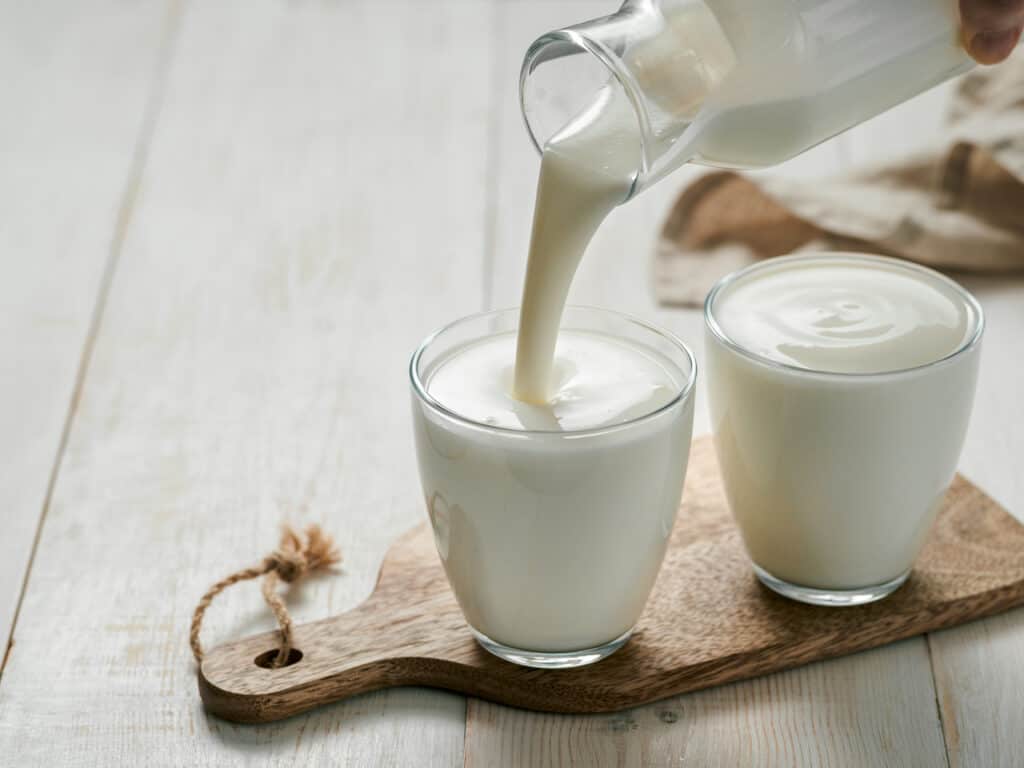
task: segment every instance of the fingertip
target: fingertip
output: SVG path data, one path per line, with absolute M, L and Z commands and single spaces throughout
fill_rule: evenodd
M 1016 27 L 1011 29 L 999 31 L 986 31 L 978 32 L 970 38 L 967 48 L 969 54 L 978 62 L 985 65 L 996 64 L 1006 59 L 1012 52 L 1021 37 L 1022 27 Z

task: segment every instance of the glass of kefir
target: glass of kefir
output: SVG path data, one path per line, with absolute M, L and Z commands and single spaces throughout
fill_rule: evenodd
M 715 443 L 729 504 L 758 577 L 769 588 L 789 598 L 818 605 L 855 605 L 881 599 L 905 583 L 957 467 L 973 402 L 984 324 L 980 304 L 957 283 L 927 268 L 896 259 L 852 254 L 816 254 L 770 259 L 725 277 L 710 293 L 705 304 L 707 386 Z

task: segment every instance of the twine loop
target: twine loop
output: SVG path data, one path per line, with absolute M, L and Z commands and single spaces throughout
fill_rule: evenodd
M 331 537 L 325 534 L 319 526 L 314 524 L 307 527 L 304 538 L 288 526 L 284 527 L 278 549 L 261 561 L 259 565 L 240 570 L 219 581 L 209 588 L 199 601 L 193 614 L 190 629 L 190 646 L 197 663 L 202 663 L 203 653 L 199 637 L 202 623 L 206 611 L 214 598 L 228 587 L 241 581 L 264 577 L 261 589 L 264 599 L 273 612 L 278 622 L 281 636 L 278 652 L 271 662 L 271 666 L 276 668 L 286 664 L 292 648 L 293 624 L 283 599 L 276 591 L 277 582 L 293 583 L 310 574 L 327 569 L 342 559 Z

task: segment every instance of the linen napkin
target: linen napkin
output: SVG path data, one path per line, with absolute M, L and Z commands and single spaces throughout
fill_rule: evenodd
M 974 69 L 960 80 L 948 118 L 948 139 L 943 147 L 897 160 L 882 167 L 862 169 L 833 178 L 813 181 L 766 177 L 751 178 L 732 171 L 716 171 L 703 176 L 681 193 L 663 226 L 655 257 L 655 291 L 660 304 L 698 306 L 716 279 L 756 260 L 803 250 L 845 250 L 897 256 L 943 270 L 994 273 L 1024 271 L 1024 47 L 1019 47 L 1015 54 L 1000 66 Z

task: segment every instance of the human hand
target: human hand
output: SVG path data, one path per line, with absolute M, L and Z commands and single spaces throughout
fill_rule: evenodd
M 1019 40 L 1024 29 L 1024 0 L 959 0 L 963 44 L 970 56 L 982 64 L 995 64 L 1007 58 Z

